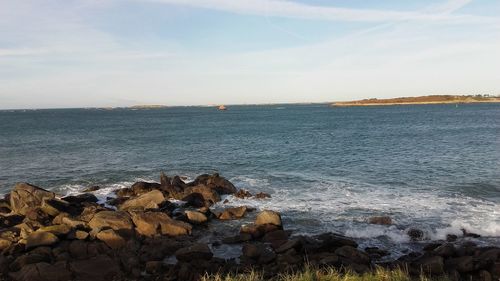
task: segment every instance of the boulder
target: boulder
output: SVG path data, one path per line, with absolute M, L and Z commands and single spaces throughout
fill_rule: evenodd
M 166 200 L 162 192 L 158 190 L 152 190 L 148 192 L 138 196 L 138 197 L 125 201 L 122 205 L 118 206 L 120 210 L 136 209 L 154 209 L 158 208 L 161 203 Z
M 185 201 L 186 203 L 185 207 L 186 206 L 191 206 L 197 208 L 207 207 L 211 205 L 212 204 L 207 203 L 206 205 L 205 200 L 205 199 L 202 194 L 198 193 L 192 193 L 183 197 L 180 197 L 182 201 Z
M 94 192 L 100 190 L 101 188 L 100 186 L 94 185 L 95 186 L 91 186 L 83 190 L 82 192 Z
M 19 271 L 11 273 L 10 276 L 13 280 L 18 281 L 63 281 L 72 280 L 72 276 L 71 272 L 67 268 L 67 263 L 63 261 L 52 264 L 45 262 L 41 262 L 33 264 L 30 264 L 21 268 Z
M 345 258 L 355 263 L 360 264 L 369 264 L 370 262 L 370 257 L 366 253 L 359 250 L 351 246 L 343 246 L 337 249 L 336 249 L 334 253 L 338 256 L 344 258 Z
M 242 248 L 242 255 L 245 257 L 254 259 L 258 259 L 264 251 L 266 247 L 263 243 L 245 243 Z
M 93 194 L 89 193 L 83 193 L 83 194 L 68 196 L 62 198 L 62 200 L 63 200 L 70 203 L 71 204 L 80 204 L 85 202 L 89 202 L 94 203 L 98 202 L 98 198 Z
M 44 199 L 42 203 L 40 209 L 47 214 L 53 217 L 57 216 L 61 213 L 67 213 L 76 214 L 77 212 L 75 209 L 70 206 L 69 202 L 67 202 L 63 200 L 55 198 L 51 199 Z
M 101 240 L 102 241 L 108 246 L 113 249 L 118 249 L 123 247 L 126 243 L 125 239 L 118 234 L 112 229 L 105 229 L 107 230 L 102 230 L 96 235 L 97 239 Z
M 57 236 L 63 236 L 68 234 L 71 230 L 71 229 L 68 225 L 62 224 L 57 224 L 55 225 L 54 225 L 42 227 L 36 231 L 38 231 L 49 232 Z
M 217 193 L 222 194 L 232 194 L 237 192 L 236 187 L 229 181 L 223 177 L 222 177 L 217 173 L 216 173 L 212 175 L 204 174 L 199 176 L 195 179 L 193 183 L 190 183 L 190 185 L 197 185 L 201 184 L 207 186 L 212 189 L 217 191 Z
M 446 260 L 445 262 L 445 266 L 447 270 L 448 271 L 455 270 L 461 273 L 466 273 L 474 271 L 474 260 L 472 256 L 461 256 L 463 257 L 451 258 Z
M 12 241 L 7 239 L 1 238 L 0 239 L 0 252 L 9 247 L 10 245 L 11 247 Z
M 388 216 L 375 216 L 370 218 L 369 218 L 368 222 L 371 224 L 387 225 L 391 225 L 392 223 L 392 219 Z
M 26 183 L 17 183 L 13 189 L 10 194 L 10 204 L 12 211 L 18 214 L 24 215 L 30 210 L 41 206 L 42 202 L 46 199 L 51 199 L 55 198 L 55 193 L 51 192 L 30 184 Z
M 247 198 L 252 197 L 252 195 L 249 191 L 242 189 L 239 190 L 239 191 L 234 194 L 234 196 L 238 198 L 243 199 Z
M 421 241 L 425 239 L 425 235 L 423 231 L 419 229 L 413 228 L 411 228 L 406 231 L 406 232 L 409 237 L 410 237 L 411 241 Z
M 131 215 L 134 223 L 136 227 L 136 232 L 141 235 L 150 237 L 159 234 L 168 235 L 170 236 L 187 235 L 191 234 L 192 227 L 187 223 L 175 220 L 171 218 L 166 214 L 161 212 L 132 212 Z
M 276 226 L 281 227 L 282 225 L 281 217 L 279 213 L 272 211 L 268 210 L 264 210 L 258 214 L 256 218 L 255 223 L 257 225 L 271 224 Z
M 208 207 L 220 201 L 220 195 L 213 189 L 205 185 L 199 184 L 201 185 L 191 186 L 186 188 L 182 194 L 182 197 L 177 199 L 182 199 L 180 200 L 189 202 L 187 201 L 193 200 L 187 196 L 189 196 L 194 193 L 199 194 L 203 197 L 204 205 Z M 203 206 L 198 206 L 201 207 Z
M 440 275 L 444 273 L 444 269 L 443 258 L 440 256 L 425 256 L 416 260 L 413 264 L 413 271 L 414 273 L 419 274 L 422 272 L 432 275 Z
M 271 197 L 271 195 L 267 193 L 261 192 L 257 193 L 255 196 L 255 198 L 260 199 L 272 198 Z
M 190 246 L 177 250 L 175 253 L 177 260 L 182 261 L 190 261 L 199 259 L 202 260 L 209 260 L 212 258 L 213 254 L 207 244 L 201 243 L 195 243 Z
M 15 214 L 11 214 L 13 215 L 0 215 L 0 228 L 5 228 L 14 226 L 21 223 L 24 219 L 24 216 Z
M 104 281 L 113 280 L 117 280 L 120 275 L 121 271 L 118 263 L 109 257 L 105 255 L 98 255 L 98 256 L 83 260 L 72 261 L 70 264 L 70 269 L 76 277 L 75 280 L 100 280 Z
M 141 182 L 137 182 L 132 185 L 131 189 L 134 195 L 139 195 L 150 192 L 150 191 L 155 190 L 159 190 L 161 186 L 160 184 L 152 182 L 147 182 L 139 181 Z
M 93 231 L 97 233 L 102 229 L 110 228 L 123 234 L 131 234 L 133 229 L 133 224 L 128 213 L 121 211 L 103 211 L 96 213 L 90 221 L 89 224 Z
M 41 262 L 50 262 L 50 257 L 51 256 L 42 254 L 34 253 L 30 252 L 17 257 L 10 265 L 9 267 L 11 271 L 18 271 L 22 268 L 31 264 L 33 264 Z
M 185 213 L 189 222 L 196 224 L 200 224 L 204 223 L 208 221 L 208 219 L 206 215 L 200 212 L 196 211 L 191 211 L 187 210 L 189 211 L 185 211 Z
M 218 218 L 221 220 L 228 220 L 239 219 L 245 216 L 245 215 L 247 211 L 247 207 L 243 206 L 238 207 L 228 208 L 227 208 L 218 215 Z
M 30 234 L 29 234 L 26 240 L 26 249 L 28 249 L 40 246 L 50 246 L 55 244 L 60 241 L 59 240 L 55 235 L 49 232 L 41 231 L 36 231 Z
M 453 244 L 449 243 L 444 243 L 433 250 L 433 253 L 436 255 L 441 256 L 445 258 L 451 257 L 455 255 L 456 251 L 456 250 Z

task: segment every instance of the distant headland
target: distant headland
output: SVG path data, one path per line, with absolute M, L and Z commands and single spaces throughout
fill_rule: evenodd
M 500 97 L 491 96 L 485 95 L 467 95 L 463 96 L 459 95 L 426 95 L 428 96 L 408 97 L 404 97 L 385 99 L 379 99 L 375 98 L 344 102 L 336 102 L 330 105 L 335 106 L 374 106 L 397 105 L 405 105 L 428 104 L 447 104 L 470 103 L 500 103 Z

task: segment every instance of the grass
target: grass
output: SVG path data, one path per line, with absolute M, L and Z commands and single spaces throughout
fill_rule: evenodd
M 352 272 L 342 273 L 333 268 L 321 269 L 314 269 L 307 267 L 301 272 L 286 274 L 282 274 L 277 276 L 272 279 L 265 279 L 260 272 L 252 271 L 247 273 L 230 275 L 222 275 L 218 274 L 214 275 L 207 275 L 201 278 L 202 281 L 262 281 L 266 280 L 277 281 L 448 281 L 447 277 L 427 277 L 423 275 L 417 278 L 409 276 L 405 271 L 397 269 L 395 270 L 389 270 L 381 268 L 377 268 L 374 272 L 367 273 L 360 275 Z

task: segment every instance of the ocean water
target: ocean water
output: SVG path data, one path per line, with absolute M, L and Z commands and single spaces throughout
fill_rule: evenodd
M 242 200 L 228 196 L 229 205 L 246 205 L 281 211 L 286 227 L 298 233 L 313 234 L 328 231 L 334 231 L 358 238 L 366 245 L 381 245 L 403 251 L 409 241 L 404 231 L 413 226 L 424 230 L 428 239 L 443 239 L 448 234 L 460 234 L 462 228 L 482 235 L 481 241 L 500 244 L 500 104 L 469 104 L 465 105 L 434 105 L 334 108 L 324 105 L 231 106 L 226 112 L 210 107 L 179 107 L 159 109 L 77 109 L 0 111 L 0 194 L 6 194 L 18 180 L 29 182 L 62 194 L 75 193 L 93 184 L 104 187 L 98 195 L 104 197 L 114 189 L 127 186 L 138 180 L 158 180 L 161 170 L 170 175 L 178 174 L 193 179 L 197 174 L 217 172 L 234 182 L 236 186 L 255 192 L 263 191 L 272 194 L 271 200 Z M 392 226 L 369 225 L 365 220 L 374 215 L 390 215 L 396 223 Z

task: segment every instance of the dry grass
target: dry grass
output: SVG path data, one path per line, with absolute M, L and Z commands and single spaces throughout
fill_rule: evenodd
M 343 273 L 339 272 L 337 269 L 331 268 L 318 270 L 307 267 L 304 271 L 291 274 L 282 274 L 272 279 L 265 279 L 260 272 L 252 271 L 248 273 L 231 275 L 222 275 L 218 274 L 209 276 L 203 276 L 202 281 L 262 281 L 266 280 L 279 281 L 447 281 L 447 277 L 442 277 L 430 278 L 423 275 L 417 278 L 410 277 L 407 273 L 402 270 L 388 270 L 381 268 L 379 268 L 373 272 L 360 275 L 351 272 Z

